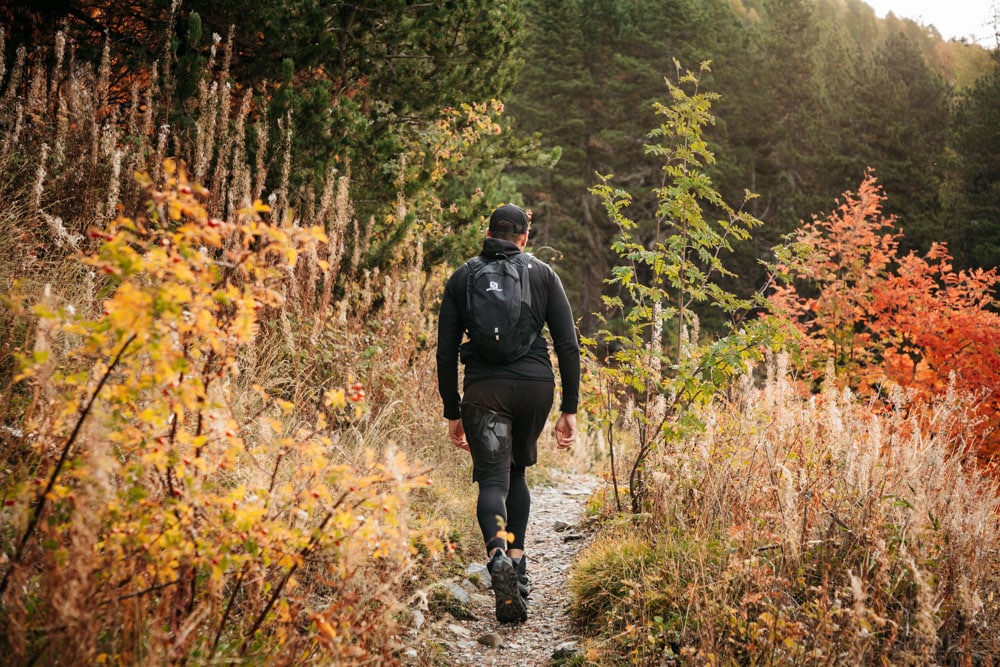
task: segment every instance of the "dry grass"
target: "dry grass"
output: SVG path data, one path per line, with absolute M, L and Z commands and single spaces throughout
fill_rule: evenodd
M 930 431 L 920 431 L 901 397 L 892 413 L 876 414 L 849 394 L 831 389 L 805 400 L 796 392 L 780 359 L 758 389 L 750 379 L 704 413 L 705 431 L 660 454 L 655 463 L 649 515 L 609 520 L 597 545 L 586 554 L 573 572 L 576 618 L 592 636 L 590 659 L 608 665 L 627 654 L 636 663 L 838 665 L 879 664 L 993 664 L 1000 624 L 1000 531 L 995 480 L 983 476 L 972 459 L 961 454 L 964 443 L 944 441 L 938 434 L 971 431 L 961 397 L 948 395 L 932 408 Z

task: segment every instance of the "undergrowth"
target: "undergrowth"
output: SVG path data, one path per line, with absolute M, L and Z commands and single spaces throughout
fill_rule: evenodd
M 480 554 L 468 509 L 470 494 L 463 453 L 448 447 L 433 382 L 433 342 L 426 338 L 446 269 L 425 263 L 422 240 L 440 231 L 433 220 L 410 227 L 381 268 L 368 262 L 371 249 L 386 241 L 374 220 L 358 220 L 350 197 L 350 165 L 331 170 L 315 190 L 297 186 L 286 168 L 295 118 L 280 119 L 284 141 L 266 146 L 268 120 L 248 89 L 234 93 L 228 73 L 227 43 L 214 42 L 194 97 L 183 102 L 192 124 L 171 129 L 168 69 L 118 83 L 110 81 L 111 44 L 98 65 L 75 60 L 73 45 L 58 35 L 52 52 L 0 63 L 0 254 L 0 350 L 0 646 L 4 664 L 116 664 L 167 663 L 328 664 L 397 662 L 407 640 L 408 607 L 425 580 Z M 429 151 L 445 172 L 449 157 L 495 128 L 488 111 L 465 107 L 448 113 L 413 151 Z M 394 218 L 409 219 L 412 202 L 402 181 Z M 408 193 L 433 210 L 433 192 Z
M 770 364 L 766 380 L 756 387 L 749 373 L 737 389 L 716 400 L 701 414 L 705 429 L 658 453 L 652 467 L 650 503 L 645 514 L 623 516 L 604 505 L 602 534 L 572 570 L 573 617 L 589 637 L 588 662 L 615 665 L 624 658 L 636 664 L 815 665 L 905 664 L 993 664 L 1000 621 L 1000 555 L 996 548 L 1000 534 L 995 480 L 981 473 L 966 443 L 945 440 L 941 434 L 974 433 L 975 420 L 960 395 L 948 394 L 922 414 L 907 414 L 905 396 L 895 396 L 895 410 L 875 414 L 848 392 L 836 391 L 832 375 L 823 393 L 807 399 L 796 393 L 782 356 Z

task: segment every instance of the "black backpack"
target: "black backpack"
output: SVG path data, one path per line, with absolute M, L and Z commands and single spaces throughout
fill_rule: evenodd
M 530 254 L 520 253 L 509 258 L 501 254 L 489 259 L 478 256 L 468 261 L 467 308 L 467 331 L 475 353 L 482 359 L 491 363 L 506 364 L 517 360 L 527 354 L 536 335 L 533 330 L 530 313 L 531 297 L 529 273 L 533 258 Z

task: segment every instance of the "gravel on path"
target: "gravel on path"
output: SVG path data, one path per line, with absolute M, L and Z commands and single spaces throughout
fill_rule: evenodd
M 528 602 L 528 621 L 518 624 L 501 624 L 496 621 L 493 596 L 484 563 L 467 567 L 468 577 L 444 583 L 450 593 L 471 614 L 463 619 L 445 613 L 443 618 L 429 619 L 419 633 L 419 639 L 402 656 L 405 664 L 414 665 L 540 666 L 551 664 L 554 658 L 572 656 L 578 647 L 566 611 L 569 600 L 567 577 L 573 561 L 590 538 L 583 525 L 586 501 L 601 482 L 591 475 L 554 470 L 546 474 L 551 483 L 531 487 L 532 506 L 525 552 L 528 559 L 528 572 L 534 587 Z

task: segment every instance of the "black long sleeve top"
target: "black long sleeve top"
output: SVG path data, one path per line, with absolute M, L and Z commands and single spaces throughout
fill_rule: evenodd
M 527 355 L 509 364 L 492 364 L 478 357 L 470 340 L 462 343 L 466 330 L 466 294 L 469 269 L 467 263 L 456 270 L 446 283 L 439 314 L 437 358 L 438 387 L 444 406 L 444 416 L 449 419 L 460 419 L 460 395 L 458 389 L 458 365 L 460 356 L 465 365 L 465 384 L 469 385 L 481 379 L 496 378 L 554 380 L 555 376 L 546 339 L 540 335 L 544 326 L 548 326 L 558 363 L 562 390 L 560 410 L 565 413 L 577 413 L 580 373 L 580 350 L 572 311 L 559 277 L 549 265 L 534 257 L 529 268 L 531 296 L 531 315 L 533 329 L 537 334 Z M 517 245 L 508 241 L 487 237 L 480 255 L 485 258 L 494 257 L 499 253 L 510 257 L 520 252 Z

